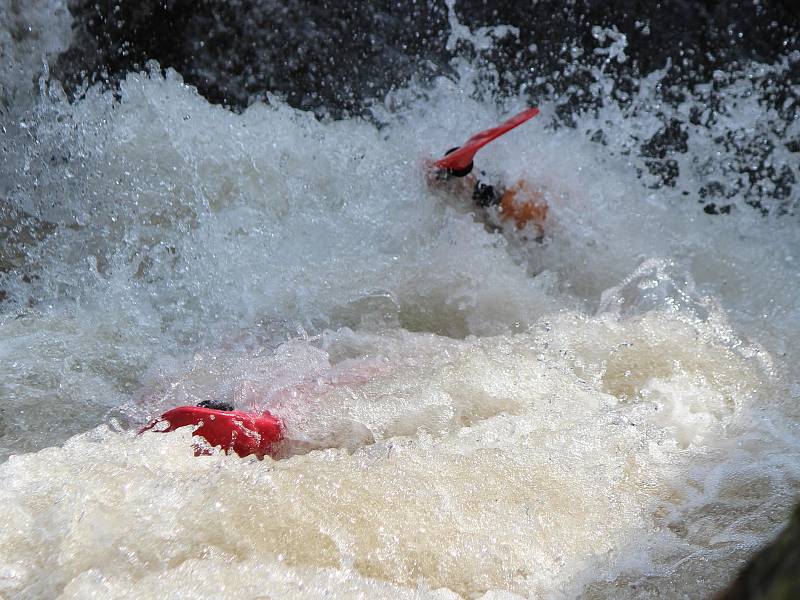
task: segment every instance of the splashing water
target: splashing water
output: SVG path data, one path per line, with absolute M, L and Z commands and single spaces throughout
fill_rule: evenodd
M 714 591 L 781 525 L 798 490 L 799 470 L 797 341 L 799 336 L 796 191 L 766 216 L 750 206 L 767 192 L 729 181 L 746 134 L 768 140 L 773 170 L 797 169 L 782 141 L 797 136 L 798 120 L 783 121 L 760 101 L 756 86 L 785 72 L 792 56 L 780 65 L 757 65 L 714 86 L 718 106 L 681 130 L 693 141 L 684 153 L 670 154 L 680 173 L 671 185 L 656 185 L 650 166 L 662 157 L 636 152 L 633 140 L 650 139 L 671 118 L 695 113 L 710 96 L 709 89 L 688 90 L 678 106 L 659 105 L 660 73 L 642 79 L 633 98 L 575 116 L 577 128 L 557 127 L 555 103 L 542 103 L 542 116 L 499 140 L 479 156 L 480 167 L 510 182 L 523 177 L 543 192 L 551 207 L 544 244 L 530 242 L 513 232 L 489 233 L 471 207 L 432 195 L 423 178 L 422 161 L 526 105 L 524 96 L 497 101 L 491 94 L 492 66 L 462 59 L 454 61 L 455 76 L 397 91 L 366 120 L 323 121 L 272 98 L 237 115 L 207 103 L 173 71 L 129 74 L 116 97 L 95 87 L 70 104 L 56 82 L 42 78 L 40 96 L 24 99 L 21 84 L 3 117 L 1 288 L 5 297 L 0 323 L 0 481 L 0 594 L 8 598 L 319 597 L 644 597 L 668 590 L 694 597 Z M 245 409 L 269 409 L 284 420 L 288 435 L 279 460 L 192 455 L 189 433 L 134 435 L 135 428 L 168 407 L 222 397 Z M 458 23 L 450 2 L 451 44 L 471 44 L 477 53 L 513 30 L 492 27 L 474 33 Z M 728 215 L 710 216 L 695 201 L 714 180 L 727 186 Z M 615 30 L 596 30 L 606 60 L 625 60 L 625 38 Z M 609 98 L 616 87 L 600 66 L 590 93 Z M 44 57 L 64 46 L 52 31 L 38 50 Z M 69 25 L 65 17 L 44 25 L 63 36 Z M 38 66 L 19 61 L 28 80 Z M 3 82 L 21 81 L 23 75 L 2 72 Z M 48 14 L 43 1 L 30 14 Z

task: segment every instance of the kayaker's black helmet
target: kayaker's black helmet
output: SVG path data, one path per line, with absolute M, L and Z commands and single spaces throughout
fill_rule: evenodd
M 199 407 L 215 410 L 224 411 L 234 411 L 234 406 L 230 403 L 223 400 L 216 399 L 218 400 L 206 400 L 199 403 L 196 405 Z
M 467 166 L 462 169 L 453 169 L 447 168 L 439 170 L 440 178 L 447 180 L 452 177 L 464 177 L 471 173 L 473 169 L 474 163 L 471 161 Z M 458 150 L 461 147 L 455 147 L 448 150 L 445 154 L 446 156 Z

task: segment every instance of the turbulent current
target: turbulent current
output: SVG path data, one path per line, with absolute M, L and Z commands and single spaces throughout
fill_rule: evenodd
M 88 86 L 72 101 L 48 75 L 45 62 L 68 44 L 71 17 L 59 3 L 39 0 L 21 16 L 38 34 L 19 35 L 20 22 L 0 23 L 4 54 L 0 207 L 0 595 L 4 598 L 547 598 L 702 597 L 722 588 L 746 559 L 781 527 L 800 488 L 800 368 L 797 361 L 800 336 L 800 235 L 791 190 L 778 210 L 764 210 L 775 189 L 756 170 L 785 168 L 797 178 L 797 155 L 783 143 L 800 135 L 795 89 L 776 109 L 763 101 L 767 90 L 800 57 L 792 53 L 774 65 L 753 64 L 692 89 L 677 104 L 662 103 L 660 73 L 641 78 L 627 100 L 574 114 L 575 127 L 558 126 L 556 98 L 540 100 L 541 115 L 483 150 L 478 166 L 506 181 L 527 180 L 551 206 L 543 240 L 486 227 L 475 207 L 431 191 L 424 180 L 424 161 L 528 105 L 527 97 L 492 94 L 492 65 L 457 58 L 450 76 L 397 89 L 364 118 L 322 119 L 270 97 L 238 114 L 208 103 L 173 70 L 129 73 L 116 92 Z M 268 409 L 284 421 L 288 435 L 277 460 L 193 455 L 190 432 L 136 435 L 137 428 L 170 407 L 224 398 L 242 409 Z M 634 140 L 648 139 L 662 128 L 665 116 L 680 118 L 691 144 L 673 158 L 681 176 L 671 186 L 654 183 Z M 739 139 L 773 146 L 766 164 L 753 164 L 751 184 L 732 186 Z M 515 32 L 501 27 L 470 31 L 451 14 L 451 42 L 482 47 Z M 709 215 L 697 201 L 712 179 L 731 188 L 724 215 Z M 625 60 L 625 43 L 613 30 L 598 30 L 599 53 L 609 63 Z M 613 78 L 597 67 L 588 94 L 618 95 Z

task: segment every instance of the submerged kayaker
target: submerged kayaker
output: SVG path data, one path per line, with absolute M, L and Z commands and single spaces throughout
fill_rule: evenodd
M 479 178 L 471 170 L 465 173 L 446 169 L 435 169 L 429 177 L 429 184 L 432 188 L 444 190 L 463 199 L 471 200 L 476 206 L 484 210 L 489 225 L 495 228 L 500 228 L 507 223 L 513 222 L 518 230 L 522 230 L 531 225 L 536 239 L 540 239 L 544 233 L 544 224 L 548 211 L 548 206 L 541 192 L 529 189 L 525 182 L 520 180 L 510 187 L 505 187 L 499 182 L 489 183 L 485 172 L 481 171 Z
M 516 115 L 499 126 L 483 131 L 471 137 L 464 145 L 449 150 L 443 158 L 429 165 L 427 176 L 429 186 L 435 189 L 441 189 L 459 197 L 469 199 L 486 212 L 489 225 L 499 228 L 508 222 L 514 222 L 518 230 L 522 230 L 531 224 L 536 239 L 540 239 L 544 232 L 543 226 L 548 212 L 548 206 L 541 192 L 529 188 L 524 181 L 520 180 L 511 187 L 505 187 L 498 182 L 488 182 L 485 172 L 481 172 L 479 177 L 475 176 L 473 159 L 478 150 L 493 140 L 538 114 L 538 109 L 532 108 Z

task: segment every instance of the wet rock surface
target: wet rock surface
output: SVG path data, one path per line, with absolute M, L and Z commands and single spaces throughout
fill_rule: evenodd
M 149 59 L 177 70 L 209 100 L 240 109 L 269 92 L 283 95 L 291 105 L 306 109 L 328 109 L 339 115 L 354 110 L 360 111 L 367 99 L 379 97 L 425 68 L 427 63 L 442 65 L 447 10 L 443 3 L 409 2 L 401 4 L 384 0 L 376 2 L 283 2 L 251 0 L 216 1 L 158 0 L 139 2 L 72 0 L 69 9 L 76 19 L 75 43 L 59 60 L 58 73 L 72 86 L 85 79 L 115 82 L 131 70 L 142 69 Z
M 240 108 L 269 92 L 283 94 L 292 105 L 307 109 L 329 110 L 335 114 L 363 110 L 370 100 L 382 98 L 390 88 L 403 85 L 412 75 L 423 76 L 447 71 L 448 9 L 444 2 L 379 0 L 348 3 L 256 0 L 201 0 L 144 0 L 138 3 L 124 0 L 71 0 L 68 7 L 75 21 L 75 39 L 70 49 L 61 57 L 56 72 L 70 85 L 101 79 L 113 83 L 131 70 L 142 69 L 148 59 L 157 60 L 162 66 L 175 68 L 210 101 Z M 790 0 L 759 2 L 684 1 L 640 2 L 631 0 L 563 2 L 556 0 L 533 2 L 491 2 L 467 0 L 454 5 L 459 21 L 471 28 L 506 24 L 519 31 L 499 41 L 487 56 L 499 67 L 506 87 L 533 86 L 535 77 L 563 70 L 582 52 L 591 52 L 598 42 L 592 26 L 613 27 L 626 37 L 629 60 L 612 65 L 622 73 L 635 76 L 663 68 L 669 59 L 674 66 L 674 78 L 710 78 L 715 69 L 730 69 L 743 60 L 774 61 L 795 43 L 800 25 L 800 5 Z M 562 93 L 586 77 L 576 70 L 556 83 Z
M 800 593 L 800 505 L 795 510 L 789 525 L 777 538 L 754 557 L 725 592 L 717 596 L 716 600 L 788 600 L 797 598 Z

